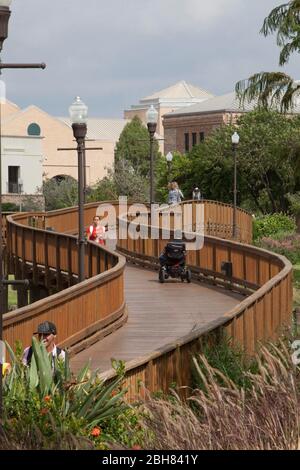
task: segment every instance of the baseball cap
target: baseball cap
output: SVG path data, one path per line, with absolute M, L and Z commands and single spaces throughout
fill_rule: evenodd
M 34 334 L 52 334 L 56 335 L 57 331 L 56 326 L 54 323 L 47 321 L 44 322 L 38 325 L 38 329 L 37 330 Z

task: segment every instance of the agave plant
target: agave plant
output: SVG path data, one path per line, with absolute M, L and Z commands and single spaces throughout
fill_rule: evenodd
M 19 419 L 27 419 L 28 424 L 33 424 L 42 428 L 46 421 L 51 424 L 51 429 L 56 427 L 67 430 L 69 426 L 88 430 L 109 418 L 124 411 L 128 408 L 123 399 L 126 390 L 122 388 L 123 373 L 119 374 L 114 380 L 108 383 L 100 379 L 97 371 L 91 372 L 89 364 L 85 365 L 75 377 L 72 373 L 67 355 L 65 361 L 53 360 L 46 350 L 44 345 L 33 338 L 32 344 L 33 352 L 30 366 L 24 366 L 11 347 L 7 344 L 12 364 L 12 371 L 4 378 L 3 391 L 6 420 Z

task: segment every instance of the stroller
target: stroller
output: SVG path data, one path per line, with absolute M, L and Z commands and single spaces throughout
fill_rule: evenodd
M 164 283 L 166 279 L 170 277 L 175 278 L 180 278 L 183 283 L 185 279 L 189 284 L 191 281 L 191 271 L 186 266 L 186 251 L 185 244 L 181 242 L 169 242 L 166 246 L 163 253 L 161 255 L 159 260 L 161 265 L 159 271 L 159 282 Z

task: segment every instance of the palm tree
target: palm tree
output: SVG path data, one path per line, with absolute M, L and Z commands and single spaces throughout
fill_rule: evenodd
M 259 105 L 265 108 L 271 107 L 274 105 L 280 105 L 281 112 L 288 112 L 293 106 L 293 97 L 299 93 L 300 89 L 300 82 L 295 81 L 292 77 L 282 72 L 262 72 L 253 75 L 247 79 L 241 81 L 236 84 L 236 93 L 242 102 L 257 99 Z M 265 18 L 261 32 L 265 36 L 276 33 L 277 44 L 281 49 L 279 60 L 279 65 L 282 66 L 286 64 L 293 52 L 300 52 L 300 0 L 290 0 L 289 2 L 281 5 L 273 9 L 269 15 Z

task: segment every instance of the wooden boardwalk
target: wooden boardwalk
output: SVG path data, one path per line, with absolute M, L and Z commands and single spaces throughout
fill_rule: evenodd
M 198 326 L 206 324 L 220 317 L 240 302 L 244 297 L 225 290 L 194 283 L 189 284 L 174 280 L 169 280 L 163 285 L 159 283 L 157 273 L 140 268 L 127 265 L 125 273 L 125 293 L 128 310 L 128 321 L 126 325 L 87 349 L 76 355 L 71 361 L 72 368 L 75 372 L 89 360 L 93 369 L 98 368 L 102 373 L 111 368 L 111 358 L 127 361 L 132 360 L 154 351 L 171 342 L 189 333 Z

